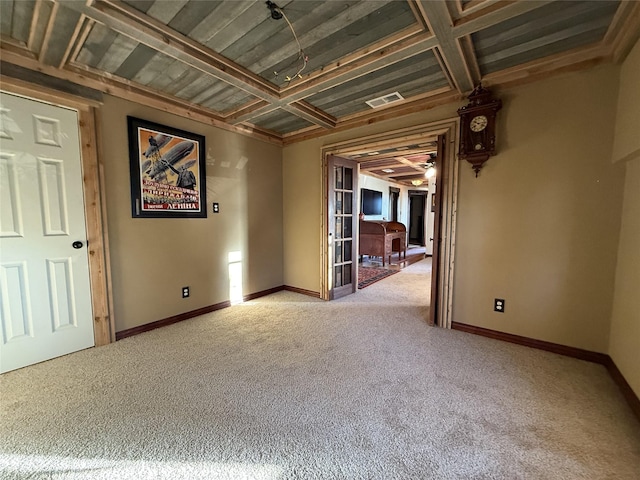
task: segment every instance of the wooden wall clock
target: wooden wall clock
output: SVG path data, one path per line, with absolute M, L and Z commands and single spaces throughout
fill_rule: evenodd
M 496 123 L 496 115 L 503 105 L 500 99 L 493 99 L 490 91 L 484 88 L 479 84 L 468 97 L 471 103 L 456 110 L 461 119 L 460 128 L 459 149 L 458 158 L 468 160 L 477 176 L 480 170 L 489 157 L 496 154 L 496 139 L 495 135 Z

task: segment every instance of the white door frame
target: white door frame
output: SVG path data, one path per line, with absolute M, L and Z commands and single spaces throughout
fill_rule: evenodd
M 78 112 L 85 212 L 91 296 L 91 301 L 94 319 L 93 323 L 95 346 L 105 345 L 115 341 L 115 333 L 113 310 L 109 253 L 106 220 L 106 206 L 103 169 L 100 163 L 98 128 L 95 109 L 102 104 L 95 101 L 68 94 L 3 75 L 0 79 L 0 86 L 3 91 L 61 107 L 74 109 Z
M 320 270 L 321 274 L 321 298 L 328 300 L 329 242 L 327 200 L 328 155 L 345 156 L 371 146 L 381 147 L 386 144 L 398 144 L 401 140 L 408 143 L 432 140 L 443 134 L 450 146 L 446 150 L 448 171 L 442 177 L 446 178 L 446 183 L 439 182 L 437 188 L 442 188 L 441 248 L 439 277 L 437 325 L 444 328 L 451 328 L 452 315 L 456 220 L 458 181 L 458 173 L 457 150 L 459 130 L 459 118 L 455 117 L 388 132 L 362 137 L 324 146 L 321 151 L 323 172 L 322 177 L 323 184 L 322 193 L 322 210 Z

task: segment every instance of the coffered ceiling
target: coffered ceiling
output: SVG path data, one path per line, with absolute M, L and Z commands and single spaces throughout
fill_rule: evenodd
M 359 163 L 361 173 L 408 186 L 420 186 L 423 182 L 426 183 L 425 175 L 428 168 L 435 165 L 437 150 L 437 137 L 423 138 L 418 141 L 404 140 L 400 139 L 394 143 L 382 145 L 364 145 L 361 149 L 341 155 L 354 160 Z
M 640 2 L 611 0 L 592 1 L 400 0 L 279 0 L 271 10 L 264 0 L 112 0 L 54 1 L 0 0 L 2 74 L 27 77 L 24 72 L 35 72 L 29 80 L 41 83 L 52 77 L 95 91 L 108 93 L 281 144 L 285 144 L 462 99 L 480 81 L 489 86 L 529 81 L 563 70 L 580 68 L 604 61 L 615 61 L 626 53 L 640 33 Z M 392 155 L 397 175 L 409 177 L 414 164 L 423 164 L 430 151 L 405 145 L 405 151 Z M 398 92 L 403 100 L 373 109 L 365 101 Z M 372 168 L 394 168 L 380 160 L 378 164 L 368 163 Z

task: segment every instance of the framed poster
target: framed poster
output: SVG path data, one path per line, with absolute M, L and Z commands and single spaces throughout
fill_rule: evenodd
M 205 140 L 203 136 L 128 116 L 129 151 L 130 165 L 132 214 L 133 218 L 207 218 L 206 200 Z

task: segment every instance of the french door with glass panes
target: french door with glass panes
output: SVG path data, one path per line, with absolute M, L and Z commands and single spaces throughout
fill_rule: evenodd
M 328 183 L 328 221 L 330 242 L 329 247 L 329 299 L 335 299 L 355 292 L 357 285 L 357 243 L 356 239 L 357 231 L 357 185 L 358 175 L 357 162 L 330 155 L 328 164 L 329 168 Z

